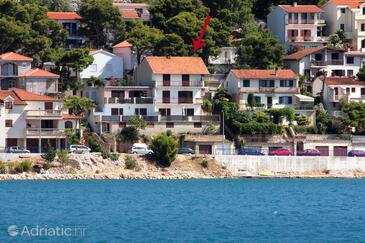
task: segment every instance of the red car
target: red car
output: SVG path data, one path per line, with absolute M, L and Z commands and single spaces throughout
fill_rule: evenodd
M 278 149 L 273 151 L 268 155 L 277 156 L 289 156 L 293 155 L 293 152 L 291 150 L 287 149 Z
M 299 151 L 297 152 L 297 156 L 321 156 L 321 155 L 320 151 L 319 151 L 315 149 L 305 149 L 307 150 Z

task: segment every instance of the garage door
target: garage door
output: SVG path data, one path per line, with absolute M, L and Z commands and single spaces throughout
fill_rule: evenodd
M 212 145 L 199 145 L 199 154 L 212 154 Z
M 329 156 L 329 147 L 327 146 L 316 146 L 316 149 L 320 151 L 320 155 L 323 156 Z
M 347 156 L 347 147 L 345 146 L 334 146 L 334 156 Z

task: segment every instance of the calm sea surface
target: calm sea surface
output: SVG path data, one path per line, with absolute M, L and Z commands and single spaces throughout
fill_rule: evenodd
M 0 242 L 175 242 L 365 242 L 365 180 L 291 180 L 282 179 L 278 180 L 202 180 L 180 181 L 12 181 L 0 182 Z

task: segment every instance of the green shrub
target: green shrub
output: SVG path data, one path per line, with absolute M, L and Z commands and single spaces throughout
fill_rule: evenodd
M 201 163 L 201 166 L 205 168 L 208 168 L 208 164 L 209 166 L 208 161 L 207 159 L 203 159 Z
M 46 162 L 48 163 L 44 163 L 43 166 L 44 171 L 45 170 L 49 170 L 51 166 L 50 163 Z
M 102 150 L 101 155 L 103 159 L 108 159 L 110 155 L 110 152 L 106 151 L 103 151 Z
M 5 164 L 6 163 L 0 162 L 0 174 L 6 174 L 7 172 L 7 168 Z
M 56 150 L 49 144 L 47 144 L 45 153 L 44 153 L 42 157 L 47 161 L 45 162 L 53 162 L 56 156 Z
M 140 135 L 139 134 L 138 128 L 137 128 L 134 126 L 130 126 L 128 127 L 124 127 L 121 131 L 119 135 L 120 139 L 123 141 L 125 141 L 133 143 L 138 142 L 139 140 Z
M 178 152 L 177 140 L 174 136 L 170 136 L 164 133 L 161 133 L 161 134 L 152 139 L 151 150 L 152 148 L 153 152 L 152 156 L 156 159 L 159 164 L 163 166 L 170 166 L 172 162 L 176 159 L 176 156 Z
M 86 137 L 86 142 L 90 148 L 92 152 L 101 152 L 102 150 L 101 146 L 95 137 L 89 135 L 89 136 Z
M 26 172 L 30 171 L 32 167 L 32 163 L 30 161 L 26 160 L 24 160 L 15 167 L 15 171 L 19 173 Z
M 97 170 L 96 169 L 95 174 L 100 174 L 100 172 L 101 171 Z
M 135 170 L 138 166 L 139 167 L 138 163 L 137 163 L 136 159 L 132 158 L 134 157 L 128 156 L 127 156 L 125 160 L 125 169 L 131 170 Z
M 57 156 L 61 164 L 64 166 L 70 162 L 69 155 L 67 151 L 65 150 L 60 150 L 58 151 L 57 152 Z
M 110 153 L 109 158 L 113 161 L 117 161 L 119 158 L 119 154 L 115 153 Z
M 212 113 L 212 103 L 209 99 L 205 98 L 204 97 L 203 102 L 202 109 L 206 112 L 210 113 L 211 111 Z
M 310 124 L 310 120 L 309 117 L 308 117 L 304 115 L 299 115 L 301 116 L 297 116 L 295 119 L 299 127 L 300 126 L 308 126 Z

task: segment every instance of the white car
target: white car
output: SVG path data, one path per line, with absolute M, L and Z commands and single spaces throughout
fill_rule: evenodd
M 69 149 L 69 152 L 72 153 L 80 153 L 91 152 L 91 149 L 88 147 L 84 145 L 71 145 Z
M 10 146 L 12 147 L 8 147 L 6 150 L 7 153 L 30 153 L 30 151 L 22 147 L 16 146 Z
M 142 146 L 132 146 L 128 151 L 129 154 L 152 154 L 153 152 L 152 150 L 147 148 L 148 147 Z

